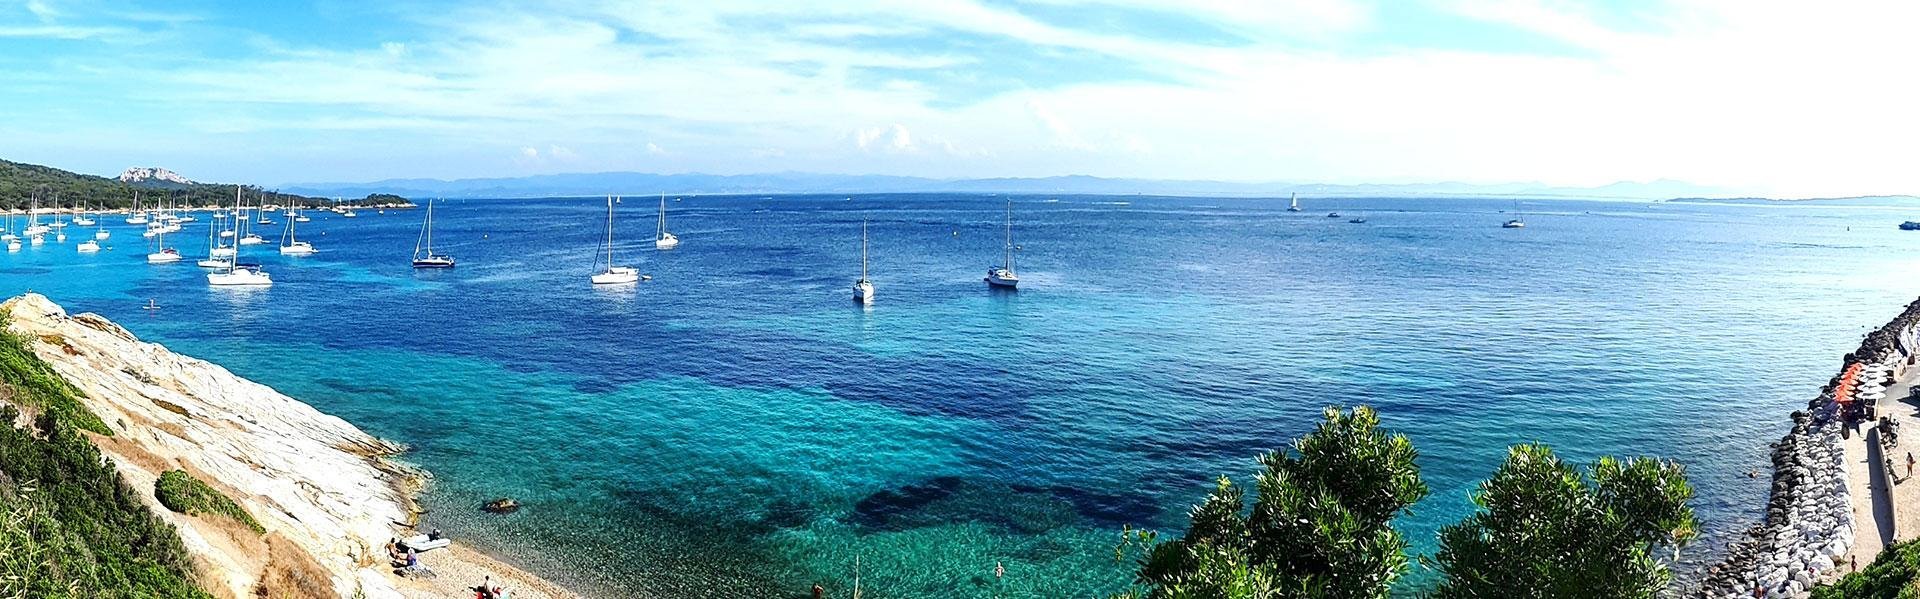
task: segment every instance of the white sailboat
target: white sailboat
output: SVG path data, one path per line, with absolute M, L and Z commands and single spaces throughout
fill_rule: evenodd
M 71 220 L 72 224 L 80 227 L 95 226 L 96 221 L 88 215 L 86 208 L 86 204 L 83 202 L 78 205 L 75 215 Z
M 208 285 L 215 287 L 260 287 L 271 286 L 272 280 L 269 274 L 260 269 L 258 265 L 249 264 L 245 265 L 238 264 L 237 247 L 234 254 L 220 271 L 207 273 Z
M 296 233 L 296 221 L 289 218 L 284 229 L 279 250 L 280 255 L 301 256 L 313 254 L 316 250 L 311 243 L 297 240 Z
M 181 257 L 178 251 L 173 248 L 166 247 L 164 241 L 164 228 L 154 236 L 156 237 L 157 251 L 147 255 L 147 262 L 151 264 L 161 264 L 172 263 L 180 261 Z
M 613 207 L 614 201 L 611 195 L 607 197 L 607 214 L 606 235 L 603 245 L 603 252 L 597 252 L 595 265 L 596 273 L 591 276 L 591 282 L 596 285 L 634 284 L 641 278 L 636 268 L 615 265 L 613 254 Z M 603 269 L 600 260 L 603 254 L 605 259 L 605 265 Z
M 35 239 L 34 244 L 37 245 L 41 242 L 38 238 L 45 233 L 49 232 L 50 228 L 44 225 L 39 224 L 38 219 L 38 194 L 34 195 L 27 214 L 28 221 L 27 226 L 22 232 L 24 236 Z
M 666 208 L 664 194 L 663 192 L 661 199 L 657 230 L 656 249 L 663 250 L 675 248 L 679 243 L 678 238 L 673 234 L 667 230 L 666 219 Z
M 232 246 L 225 246 L 220 240 L 217 234 L 220 228 L 218 218 L 209 222 L 208 251 L 208 257 L 198 261 L 197 265 L 203 268 L 212 268 L 217 269 L 228 268 L 232 267 L 235 250 Z
M 432 247 L 432 226 L 434 201 L 430 199 L 426 211 L 426 215 L 422 230 L 416 241 L 416 247 L 413 255 L 412 266 L 417 269 L 437 269 L 452 268 L 456 265 L 454 259 L 450 256 L 442 254 L 435 254 Z
M 141 211 L 139 193 L 136 189 L 132 211 L 125 220 L 125 223 L 131 225 L 146 225 L 149 221 L 146 213 Z
M 17 241 L 18 237 L 13 230 L 14 218 L 11 210 L 8 210 L 0 220 L 0 242 L 13 242 Z
M 1502 228 L 1516 229 L 1525 227 L 1525 223 L 1522 216 L 1519 211 L 1519 205 L 1517 201 L 1514 203 L 1515 213 L 1515 218 L 1509 220 L 1502 224 Z
M 50 225 L 51 229 L 58 230 L 64 229 L 67 226 L 59 210 L 58 199 L 57 192 L 52 197 L 52 207 L 51 209 L 53 221 Z M 64 240 L 64 235 L 62 235 L 60 240 Z
M 1010 289 L 1017 288 L 1019 279 L 1014 269 L 1014 262 L 1011 255 L 1014 249 L 1011 239 L 1011 200 L 1007 204 L 1003 265 L 989 270 L 985 278 L 986 283 L 991 287 L 1006 288 Z
M 1297 199 L 1297 192 L 1291 195 L 1290 205 L 1287 212 L 1301 212 L 1302 210 Z
M 861 253 L 861 276 L 853 285 L 853 300 L 862 304 L 870 304 L 873 300 L 875 289 L 868 277 L 868 245 L 867 222 L 863 221 L 862 230 Z
M 254 225 L 248 214 L 248 209 L 243 200 L 236 212 L 235 222 L 237 239 L 236 246 L 265 244 L 264 238 L 252 231 Z M 264 204 L 264 195 L 261 200 Z M 266 212 L 263 207 L 262 213 Z

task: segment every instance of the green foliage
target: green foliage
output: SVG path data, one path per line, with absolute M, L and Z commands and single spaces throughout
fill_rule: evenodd
M 1137 579 L 1145 588 L 1129 595 L 1157 599 L 1226 599 L 1248 597 L 1307 597 L 1337 599 L 1386 598 L 1393 582 L 1407 569 L 1406 542 L 1390 524 L 1392 519 L 1429 493 L 1415 462 L 1417 453 L 1405 437 L 1380 430 L 1378 415 L 1362 406 L 1349 412 L 1329 407 L 1316 430 L 1295 442 L 1291 452 L 1274 452 L 1259 458 L 1264 468 L 1255 477 L 1256 500 L 1250 511 L 1244 504 L 1244 492 L 1223 476 L 1207 499 L 1192 509 L 1186 537 L 1161 543 L 1153 532 L 1127 531 L 1127 541 L 1118 551 L 1123 558 L 1133 546 L 1144 550 Z
M 112 430 L 80 402 L 81 392 L 53 371 L 51 367 L 32 352 L 30 340 L 6 330 L 9 314 L 0 311 L 0 381 L 12 389 L 15 401 L 23 405 L 33 406 L 63 422 L 92 432 L 112 436 Z
M 130 184 L 111 178 L 79 174 L 49 167 L 0 160 L 0 209 L 27 208 L 37 196 L 42 207 L 50 207 L 56 195 L 61 207 L 71 207 L 81 201 L 91 208 L 121 209 L 133 206 L 137 192 L 143 206 L 153 206 L 158 201 L 169 199 L 182 206 L 230 205 L 234 200 L 237 185 L 196 183 L 189 185 L 166 182 L 145 182 Z M 293 205 L 311 207 L 331 205 L 331 200 L 266 191 L 254 186 L 240 186 L 249 204 Z M 392 203 L 397 200 L 375 200 L 370 196 L 365 200 L 345 203 Z
M 1481 486 L 1474 499 L 1480 509 L 1460 523 L 1441 529 L 1439 552 L 1432 561 L 1443 577 L 1433 596 L 1439 599 L 1556 598 L 1654 598 L 1672 578 L 1669 569 L 1653 555 L 1658 548 L 1681 546 L 1695 536 L 1697 524 L 1687 503 L 1694 494 L 1680 466 L 1647 458 L 1598 460 L 1583 474 L 1558 458 L 1543 444 L 1511 447 L 1506 462 Z
M 1920 540 L 1909 540 L 1886 547 L 1871 564 L 1864 566 L 1857 572 L 1850 573 L 1830 584 L 1816 587 L 1811 591 L 1811 599 L 1913 599 L 1920 596 L 1920 555 Z
M 243 524 L 257 533 L 265 533 L 264 528 L 247 512 L 228 497 L 182 470 L 172 470 L 165 472 L 155 483 L 155 497 L 167 508 L 177 512 L 199 515 L 217 515 L 231 518 Z
M 115 469 L 84 436 L 48 413 L 38 419 L 43 438 L 11 425 L 0 426 L 0 504 L 0 597 L 93 598 L 209 598 L 192 582 L 190 557 L 172 527 L 149 512 L 134 491 L 120 480 Z M 19 413 L 10 406 L 0 406 L 0 419 L 10 423 Z

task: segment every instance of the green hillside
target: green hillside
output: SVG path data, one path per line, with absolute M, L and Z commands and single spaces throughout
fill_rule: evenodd
M 37 195 L 42 207 L 50 206 L 56 195 L 60 205 L 65 208 L 82 201 L 90 207 L 124 208 L 133 206 L 137 192 L 144 206 L 154 201 L 169 198 L 177 205 L 198 206 L 216 204 L 232 204 L 236 185 L 199 183 L 188 185 L 166 182 L 125 183 L 116 179 L 75 173 L 50 167 L 0 160 L 0 209 L 26 208 Z M 249 204 L 258 204 L 264 192 L 266 204 L 316 207 L 333 204 L 332 200 L 265 191 L 256 186 L 242 185 L 242 191 Z M 401 200 L 393 196 L 369 196 L 364 198 L 346 200 L 341 203 L 350 205 L 397 202 Z

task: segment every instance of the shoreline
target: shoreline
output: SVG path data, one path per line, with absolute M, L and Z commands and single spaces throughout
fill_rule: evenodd
M 33 352 L 82 392 L 82 402 L 116 432 L 112 437 L 86 433 L 153 513 L 173 526 L 193 557 L 200 585 L 216 597 L 239 599 L 270 589 L 273 596 L 469 597 L 485 576 L 522 598 L 568 598 L 582 595 L 462 543 L 419 554 L 420 562 L 438 574 L 427 578 L 397 576 L 382 549 L 389 540 L 410 535 L 422 512 L 416 500 L 432 475 L 394 458 L 407 450 L 403 445 L 375 438 L 349 423 L 205 361 L 177 354 L 157 344 L 144 342 L 104 317 L 89 313 L 71 315 L 42 295 L 27 293 L 0 304 L 12 316 L 7 329 L 32 339 Z M 161 472 L 182 469 L 230 497 L 265 527 L 266 533 L 256 533 L 223 518 L 178 514 L 162 507 L 151 491 Z
M 1772 446 L 1772 484 L 1763 521 L 1728 544 L 1721 559 L 1703 569 L 1698 579 L 1680 589 L 1680 595 L 1692 599 L 1792 598 L 1806 596 L 1812 586 L 1843 575 L 1859 552 L 1877 552 L 1884 535 L 1875 529 L 1892 523 L 1877 521 L 1875 497 L 1886 493 L 1866 456 L 1880 453 L 1872 442 L 1880 437 L 1870 422 L 1847 422 L 1841 413 L 1838 397 L 1852 397 L 1856 390 L 1880 390 L 1914 375 L 1913 362 L 1920 337 L 1920 300 L 1915 300 L 1884 325 L 1867 334 L 1856 349 L 1842 357 L 1840 369 L 1801 410 L 1791 412 L 1791 430 Z M 1866 555 L 1862 567 L 1875 556 Z

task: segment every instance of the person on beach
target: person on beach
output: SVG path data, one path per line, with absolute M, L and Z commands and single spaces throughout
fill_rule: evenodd
M 812 586 L 812 593 L 813 599 L 824 599 L 824 587 L 817 583 Z
M 1915 464 L 1915 459 L 1912 453 L 1908 452 L 1906 455 L 1908 470 L 1907 478 L 1911 478 L 1913 476 Z

